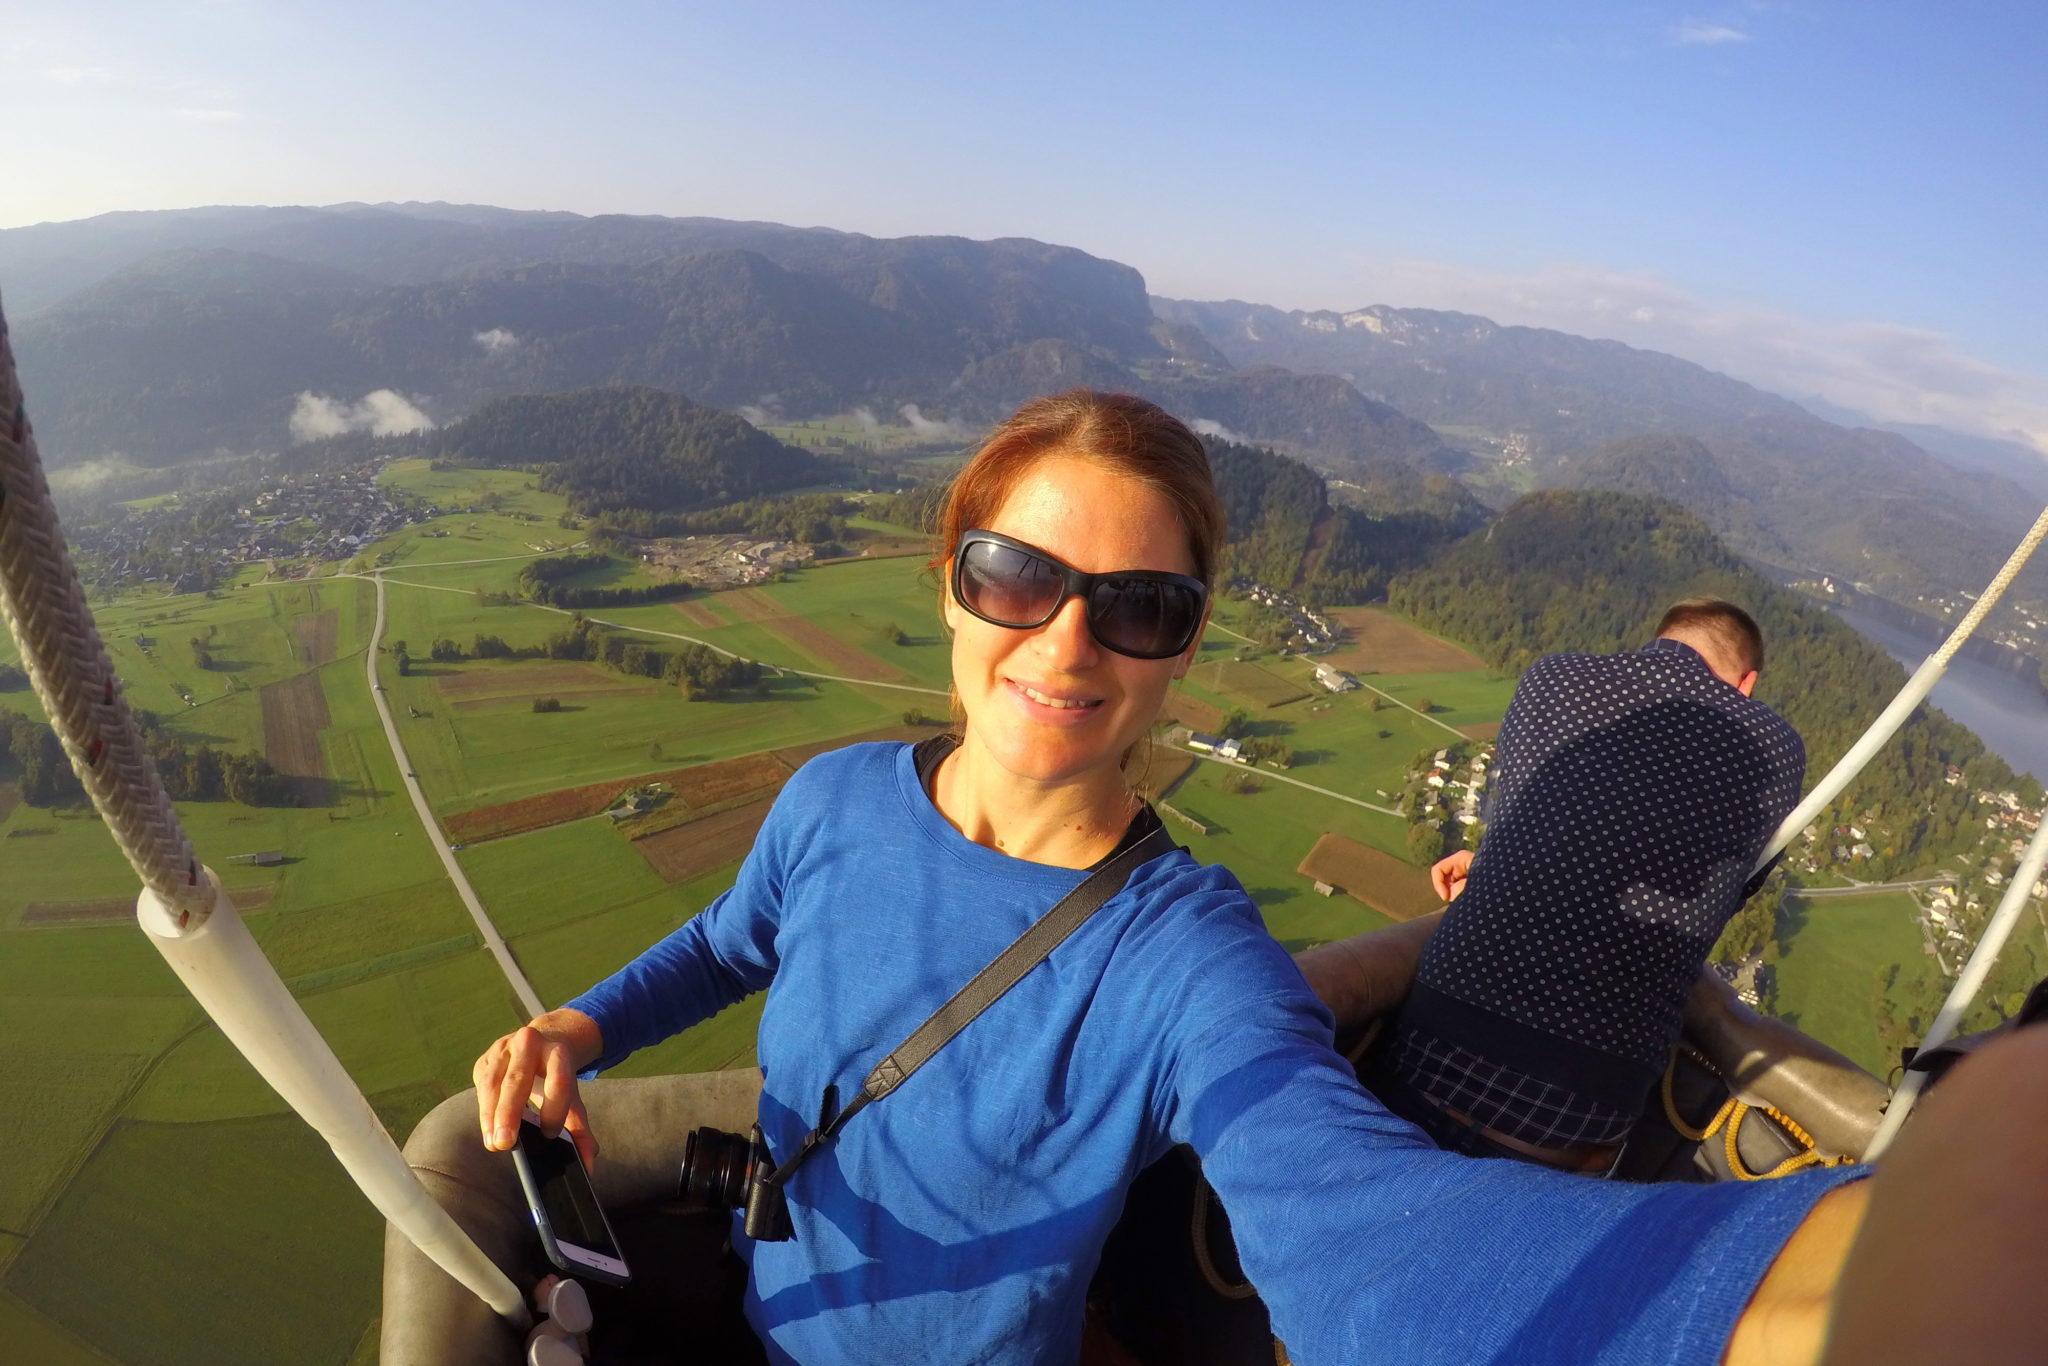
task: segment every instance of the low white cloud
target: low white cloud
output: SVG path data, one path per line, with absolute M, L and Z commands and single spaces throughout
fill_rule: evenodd
M 112 67 L 84 65 L 58 64 L 46 68 L 43 73 L 45 79 L 56 84 L 72 86 L 102 86 L 116 83 L 121 77 Z
M 520 340 L 516 334 L 504 327 L 495 327 L 487 330 L 475 332 L 472 339 L 488 354 L 495 356 L 514 349 L 520 344 Z
M 747 404 L 739 407 L 736 411 L 743 420 L 756 427 L 764 427 L 772 421 L 771 415 L 765 407 L 755 404 Z
M 1212 437 L 1238 444 L 1251 444 L 1250 439 L 1219 422 L 1204 418 L 1193 418 L 1188 424 L 1193 431 L 1200 435 Z
M 1669 353 L 1783 395 L 1813 394 L 1884 421 L 1931 423 L 1967 432 L 2026 440 L 2048 453 L 2048 377 L 2005 369 L 1967 354 L 1946 333 L 1895 322 L 1817 320 L 1762 306 L 1704 299 L 1648 272 L 1619 272 L 1582 264 L 1557 264 L 1526 273 L 1490 272 L 1439 261 L 1412 260 L 1365 266 L 1356 281 L 1375 302 L 1476 313 L 1498 322 L 1550 328 Z
M 391 389 L 379 389 L 352 403 L 303 390 L 297 397 L 289 422 L 293 442 L 303 442 L 355 432 L 367 432 L 378 437 L 431 428 L 435 423 L 414 403 Z
M 1752 42 L 1752 37 L 1747 31 L 1726 25 L 1688 20 L 1676 25 L 1671 34 L 1672 41 L 1681 45 L 1717 46 Z
M 864 429 L 872 431 L 882 425 L 871 408 L 864 406 L 859 406 L 852 411 L 851 418 Z
M 918 404 L 906 404 L 901 406 L 898 411 L 903 420 L 919 438 L 930 440 L 947 440 L 960 438 L 970 434 L 970 429 L 965 425 L 949 419 L 936 419 L 925 417 Z

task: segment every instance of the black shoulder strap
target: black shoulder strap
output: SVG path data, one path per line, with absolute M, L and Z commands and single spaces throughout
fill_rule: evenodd
M 892 1092 L 966 1026 L 1002 996 L 1122 888 L 1135 868 L 1177 847 L 1169 834 L 1147 808 L 1133 825 L 1150 824 L 1097 867 L 1073 892 L 1069 893 L 931 1015 L 868 1074 L 853 1102 L 836 1113 L 836 1088 L 827 1088 L 817 1124 L 790 1159 L 778 1165 L 766 1182 L 779 1187 L 785 1184 L 811 1153 L 831 1139 L 855 1112 Z

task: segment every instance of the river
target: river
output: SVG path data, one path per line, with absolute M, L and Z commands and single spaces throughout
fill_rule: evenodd
M 1956 721 L 1970 728 L 2013 768 L 2048 784 L 2048 696 L 2036 682 L 2000 671 L 1978 661 L 1959 657 L 1951 664 L 1931 695 L 1931 702 Z M 1920 637 L 1856 610 L 1836 609 L 1836 614 L 1899 661 L 1911 673 L 1940 642 Z

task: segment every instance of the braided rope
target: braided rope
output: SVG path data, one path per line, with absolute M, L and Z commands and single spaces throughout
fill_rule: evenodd
M 82 784 L 141 881 L 177 913 L 181 927 L 204 919 L 213 906 L 214 891 L 165 792 L 95 626 L 57 518 L 28 419 L 4 315 L 0 311 L 0 613 L 21 648 L 30 680 Z
M 1996 604 L 2048 534 L 2048 509 L 2044 509 L 1998 573 L 1933 656 L 1945 666 Z

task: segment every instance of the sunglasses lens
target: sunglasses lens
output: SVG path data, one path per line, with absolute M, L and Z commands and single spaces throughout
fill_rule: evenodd
M 1051 615 L 1063 590 L 1063 579 L 1053 564 L 1015 548 L 984 541 L 971 541 L 962 552 L 958 588 L 963 605 L 984 618 L 1003 625 L 1017 627 L 1037 626 Z
M 1089 622 L 1098 640 L 1108 648 L 1137 658 L 1165 658 L 1186 648 L 1201 614 L 1201 597 L 1186 585 L 1145 579 L 1113 577 L 1096 585 L 1089 602 Z

